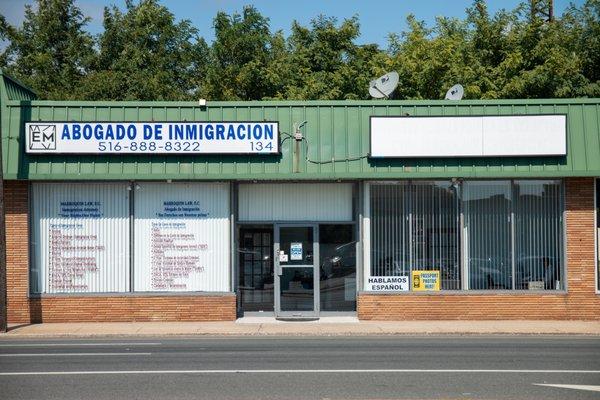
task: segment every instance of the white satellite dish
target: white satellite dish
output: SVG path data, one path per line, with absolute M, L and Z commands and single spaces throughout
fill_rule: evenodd
M 377 79 L 371 81 L 369 85 L 369 94 L 374 98 L 389 98 L 389 96 L 396 88 L 399 82 L 399 74 L 394 71 L 388 73 Z
M 462 85 L 458 84 L 452 86 L 447 92 L 445 96 L 445 100 L 461 100 L 464 95 L 464 89 Z

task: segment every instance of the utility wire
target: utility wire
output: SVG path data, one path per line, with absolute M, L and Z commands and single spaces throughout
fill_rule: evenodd
M 309 151 L 309 145 L 308 140 L 304 137 L 301 139 L 304 143 L 306 157 L 305 158 L 306 162 L 314 164 L 328 164 L 338 162 L 356 161 L 367 158 L 367 155 L 350 157 L 345 158 L 341 159 L 321 160 L 312 160 L 308 157 Z M 295 139 L 295 137 L 289 133 L 280 131 L 280 134 L 287 136 L 279 143 L 282 144 L 287 140 L 290 139 Z
M 287 139 L 294 138 L 293 135 L 290 134 L 286 132 L 282 132 L 280 131 L 279 133 L 286 136 L 283 140 L 281 140 L 280 144 L 282 145 Z
M 305 148 L 306 156 L 305 158 L 307 162 L 315 164 L 326 164 L 338 162 L 353 161 L 355 161 L 363 159 L 368 157 L 367 155 L 350 157 L 345 158 L 341 159 L 321 160 L 318 161 L 309 159 L 308 155 L 309 153 L 309 144 L 307 139 L 303 137 L 302 139 L 305 143 Z

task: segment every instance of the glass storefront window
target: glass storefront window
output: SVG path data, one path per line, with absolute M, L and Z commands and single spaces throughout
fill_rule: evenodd
M 461 283 L 461 275 L 458 250 L 459 246 L 458 207 L 455 185 L 448 181 L 435 181 L 433 182 L 415 182 L 411 189 L 411 239 L 412 269 L 420 271 L 440 271 L 441 289 L 445 290 L 460 289 Z
M 371 276 L 410 276 L 412 271 L 440 271 L 441 290 L 461 289 L 461 275 L 459 259 L 459 227 L 457 193 L 457 186 L 450 181 L 422 181 L 413 183 L 375 184 L 371 186 L 371 239 L 372 243 L 371 264 Z
M 464 239 L 469 288 L 475 290 L 502 289 L 512 289 L 511 230 L 511 181 L 471 181 L 462 183 L 462 204 L 464 216 Z
M 562 218 L 563 202 L 561 182 L 556 180 L 538 181 L 523 181 L 514 181 L 515 245 L 515 289 L 543 289 L 548 290 L 564 288 L 564 280 L 562 275 L 563 255 L 563 241 Z
M 130 193 L 127 183 L 33 183 L 32 188 L 32 254 L 31 289 L 33 293 L 98 293 L 127 292 L 130 286 L 130 236 L 129 215 Z
M 401 276 L 410 274 L 410 218 L 409 187 L 407 183 L 397 184 L 379 184 L 371 186 L 371 252 L 371 276 Z
M 338 224 L 319 225 L 319 251 L 320 307 L 321 311 L 356 311 L 356 241 L 354 237 L 355 224 L 342 225 Z
M 562 180 L 501 180 L 485 181 L 470 180 L 462 182 L 440 181 L 424 181 L 370 184 L 371 254 L 371 277 L 410 276 L 416 271 L 439 271 L 440 289 L 497 290 L 556 290 L 564 288 L 563 212 L 564 198 Z

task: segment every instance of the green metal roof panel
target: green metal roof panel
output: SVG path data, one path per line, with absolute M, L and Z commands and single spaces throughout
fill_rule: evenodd
M 3 100 L 33 100 L 37 98 L 37 96 L 33 90 L 27 87 L 20 82 L 13 78 L 5 74 L 0 70 L 0 75 L 2 83 L 2 87 L 1 91 L 3 92 L 2 97 Z
M 389 179 L 461 177 L 480 177 L 484 178 L 519 177 L 600 176 L 600 99 L 540 100 L 460 101 L 353 101 L 209 102 L 205 109 L 192 102 L 107 102 L 3 101 L 1 117 L 5 177 L 9 179 L 56 180 L 99 179 L 204 179 L 208 180 L 237 179 L 307 180 L 316 179 Z M 293 153 L 294 141 L 282 135 L 281 156 L 212 155 L 29 155 L 25 153 L 24 123 L 30 121 L 214 121 L 277 120 L 281 131 L 291 135 L 294 122 L 309 121 L 303 130 L 308 142 L 301 145 L 300 172 L 294 174 Z M 406 115 L 418 116 L 567 114 L 568 134 L 567 157 L 446 158 L 434 159 L 370 159 L 366 157 L 369 150 L 369 117 L 373 115 Z

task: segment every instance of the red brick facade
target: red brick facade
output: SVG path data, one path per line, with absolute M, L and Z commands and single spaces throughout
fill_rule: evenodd
M 463 292 L 452 294 L 430 293 L 408 294 L 375 294 L 361 293 L 358 298 L 358 315 L 361 320 L 398 320 L 477 319 L 488 320 L 511 319 L 571 319 L 600 320 L 600 297 L 595 290 L 595 229 L 594 178 L 566 179 L 566 243 L 567 281 L 568 289 L 567 293 L 546 294 L 524 293 L 520 294 L 506 293 L 483 294 Z
M 27 182 L 5 181 L 6 230 L 7 292 L 8 323 L 30 322 L 30 315 L 28 298 L 29 286 L 29 250 L 28 245 L 29 241 L 28 218 L 28 187 Z
M 103 296 L 48 296 L 29 298 L 29 270 L 28 183 L 23 181 L 7 181 L 5 188 L 7 252 L 8 323 L 62 322 L 107 321 L 117 322 L 126 321 L 207 321 L 236 320 L 236 298 L 234 294 L 214 295 L 179 295 L 153 296 L 130 294 Z
M 495 319 L 575 319 L 600 320 L 600 296 L 595 291 L 595 257 L 594 180 L 590 178 L 566 179 L 567 280 L 568 284 L 568 293 L 541 294 L 531 293 L 499 293 L 483 294 L 464 292 L 449 294 L 360 294 L 358 300 L 358 317 L 365 320 L 378 320 Z M 167 295 L 163 296 L 130 294 L 103 296 L 55 296 L 29 297 L 29 270 L 28 183 L 20 181 L 7 181 L 5 186 L 7 249 L 8 323 L 107 321 L 199 321 L 234 320 L 236 316 L 236 298 L 234 294 L 216 295 Z

